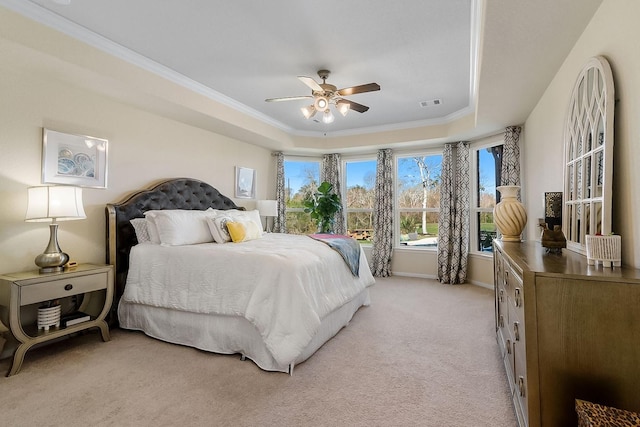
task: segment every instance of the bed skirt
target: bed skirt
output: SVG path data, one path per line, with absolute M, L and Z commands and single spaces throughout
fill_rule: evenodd
M 183 345 L 220 354 L 240 354 L 252 360 L 263 370 L 291 373 L 294 366 L 304 361 L 349 323 L 355 313 L 359 308 L 370 304 L 369 290 L 366 288 L 347 303 L 332 312 L 323 319 L 316 334 L 307 346 L 290 365 L 282 366 L 276 362 L 267 348 L 257 329 L 243 317 L 195 313 L 173 310 L 165 308 L 132 303 L 121 300 L 118 306 L 119 325 L 124 329 L 143 331 L 148 336 L 171 343 Z

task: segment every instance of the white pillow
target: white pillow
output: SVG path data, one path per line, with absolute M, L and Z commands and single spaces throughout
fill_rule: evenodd
M 135 218 L 130 220 L 135 232 L 138 242 L 139 243 L 143 243 L 150 242 L 150 238 L 147 224 L 148 224 L 147 219 L 143 218 Z
M 150 216 L 145 218 L 147 222 L 147 231 L 149 235 L 150 241 L 150 242 L 155 244 L 159 244 L 161 243 L 160 238 L 157 227 L 154 220 Z
M 231 241 L 231 237 L 228 231 L 226 223 L 234 220 L 229 216 L 222 215 L 218 215 L 214 217 L 207 217 L 207 224 L 209 228 L 211 234 L 215 242 L 220 244 L 225 243 Z
M 206 219 L 210 214 L 205 211 L 195 210 L 156 210 L 145 212 L 146 218 L 151 220 L 156 226 L 161 244 L 170 246 L 183 245 L 212 242 L 213 238 L 207 224 Z
M 263 232 L 263 227 L 261 218 L 260 214 L 258 210 L 252 210 L 250 211 L 240 211 L 240 215 L 239 213 L 240 218 L 248 219 L 256 224 L 258 231 L 262 237 Z

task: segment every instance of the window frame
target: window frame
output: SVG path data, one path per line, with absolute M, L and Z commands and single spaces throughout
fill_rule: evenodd
M 419 251 L 428 251 L 433 252 L 437 251 L 437 244 L 435 247 L 402 245 L 400 238 L 400 214 L 403 212 L 421 212 L 426 211 L 427 213 L 434 212 L 439 218 L 440 207 L 436 208 L 400 208 L 398 198 L 398 185 L 399 181 L 398 172 L 398 161 L 400 158 L 413 157 L 425 157 L 437 155 L 443 156 L 444 152 L 444 146 L 438 147 L 429 147 L 417 150 L 407 151 L 402 151 L 394 152 L 393 156 L 394 164 L 394 203 L 393 207 L 394 213 L 394 237 L 393 246 L 394 250 Z
M 478 198 L 479 190 L 478 186 L 479 176 L 478 161 L 479 151 L 488 148 L 501 145 L 504 145 L 504 134 L 498 134 L 470 143 L 471 157 L 470 177 L 472 197 L 470 209 L 469 246 L 469 253 L 471 253 L 486 257 L 493 257 L 493 252 L 477 250 L 479 243 L 478 238 L 480 225 L 478 219 L 478 214 L 485 212 L 493 212 L 493 208 L 480 208 Z M 496 189 L 496 204 L 498 200 L 498 193 Z M 496 187 L 500 185 L 500 183 L 496 183 Z
M 341 179 L 342 209 L 342 213 L 347 234 L 348 232 L 348 212 L 368 212 L 375 214 L 374 208 L 369 209 L 365 208 L 355 208 L 349 209 L 347 206 L 347 163 L 366 162 L 372 161 L 376 162 L 376 169 L 377 167 L 377 158 L 376 154 L 362 154 L 364 155 L 350 156 L 343 156 L 341 159 Z M 363 246 L 370 246 L 373 244 L 358 242 Z M 374 192 L 375 190 L 375 183 L 374 185 Z

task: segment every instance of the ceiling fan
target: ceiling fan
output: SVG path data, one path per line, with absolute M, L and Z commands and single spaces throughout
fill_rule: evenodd
M 305 96 L 282 97 L 278 98 L 271 98 L 264 100 L 267 102 L 275 102 L 308 99 L 313 99 L 313 104 L 300 108 L 305 118 L 309 119 L 319 112 L 323 114 L 323 122 L 328 123 L 333 122 L 334 117 L 330 109 L 331 103 L 344 117 L 351 109 L 360 113 L 368 111 L 369 107 L 343 98 L 345 96 L 380 90 L 380 86 L 376 83 L 371 83 L 340 89 L 334 85 L 326 83 L 326 80 L 330 74 L 330 70 L 319 70 L 318 75 L 322 79 L 322 83 L 317 83 L 313 78 L 304 76 L 298 76 L 298 79 L 312 90 L 312 94 Z

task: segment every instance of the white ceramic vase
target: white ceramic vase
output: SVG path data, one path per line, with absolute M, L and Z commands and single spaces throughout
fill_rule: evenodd
M 501 200 L 494 208 L 494 221 L 502 237 L 500 238 L 504 241 L 521 241 L 521 235 L 527 221 L 527 217 L 525 209 L 521 202 L 517 198 L 518 193 L 520 186 L 514 185 L 498 186 L 497 189 L 501 195 Z

